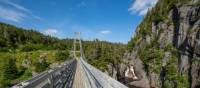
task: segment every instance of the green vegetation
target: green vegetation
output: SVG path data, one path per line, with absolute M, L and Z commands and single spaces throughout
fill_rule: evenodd
M 0 87 L 5 87 L 10 85 L 10 83 L 14 83 L 12 84 L 16 83 L 15 79 L 16 79 L 23 75 L 26 69 L 26 68 L 21 67 L 19 68 L 16 63 L 16 59 L 15 56 L 10 56 L 12 55 L 8 56 L 6 55 L 3 57 L 7 58 L 3 60 L 5 61 L 0 63 L 1 65 L 2 63 L 0 70 L 1 70 L 0 79 L 1 84 Z
M 155 7 L 154 7 L 150 10 L 148 12 L 144 19 L 138 27 L 135 37 L 131 38 L 131 39 L 128 43 L 127 49 L 131 52 L 132 52 L 133 48 L 136 47 L 141 44 L 141 43 L 137 41 L 142 41 L 142 43 L 146 43 L 144 42 L 147 36 L 149 36 L 151 40 L 151 44 L 143 44 L 143 46 L 138 49 L 138 53 L 140 57 L 140 58 L 143 62 L 147 75 L 154 73 L 158 76 L 162 76 L 163 78 L 161 87 L 164 88 L 189 88 L 190 84 L 188 74 L 180 74 L 178 67 L 179 62 L 178 61 L 179 57 L 179 53 L 177 48 L 176 48 L 171 44 L 167 44 L 163 45 L 163 43 L 167 43 L 165 42 L 159 43 L 158 41 L 161 33 L 167 29 L 161 29 L 159 24 L 161 23 L 165 23 L 169 26 L 170 25 L 172 25 L 176 27 L 180 25 L 179 24 L 178 20 L 173 20 L 173 21 L 169 18 L 168 17 L 172 9 L 178 8 L 181 6 L 185 5 L 189 5 L 189 2 L 193 0 L 159 0 Z M 166 61 L 166 65 L 162 63 L 165 55 L 165 51 L 166 52 L 170 53 L 169 58 L 165 58 L 167 62 Z M 197 2 L 196 4 L 191 6 L 196 6 L 200 3 Z M 155 28 L 156 27 L 154 31 L 152 28 L 152 24 Z M 158 83 L 159 88 L 160 86 L 161 83 Z M 154 32 L 155 30 L 158 31 L 158 35 L 157 32 Z
M 184 75 L 179 73 L 178 70 L 178 58 L 174 56 L 172 56 L 167 63 L 166 67 L 165 65 L 166 73 L 166 78 L 164 82 L 163 88 L 174 88 L 172 87 L 181 88 L 189 88 L 190 84 L 189 85 L 188 77 Z
M 135 45 L 136 40 L 134 38 L 130 38 L 132 39 L 128 42 L 127 47 L 127 48 L 130 53 L 133 49 L 133 48 Z
M 47 56 L 46 55 L 42 55 L 42 57 L 41 55 L 39 59 L 35 64 L 35 71 L 38 72 L 42 72 L 48 69 L 49 65 L 49 63 L 47 61 Z
M 64 61 L 68 59 L 69 59 L 70 54 L 69 53 L 66 49 L 65 51 L 58 51 L 56 54 L 56 60 L 59 61 Z
M 55 51 L 32 51 L 30 52 L 17 52 L 13 53 L 7 52 L 0 52 L 0 71 L 0 88 L 3 88 L 9 86 L 13 86 L 11 85 L 15 84 L 20 81 L 30 79 L 28 78 L 32 77 L 32 72 L 40 72 L 45 70 L 49 68 L 47 65 L 47 64 L 57 62 L 55 58 L 54 52 L 57 52 Z M 40 63 L 38 62 L 41 57 L 44 53 L 47 53 L 47 57 L 48 63 L 46 62 L 42 62 Z M 28 67 L 23 65 L 25 60 L 27 60 L 31 62 Z
M 0 51 L 8 51 L 8 49 L 18 49 L 22 51 L 26 51 L 43 50 L 55 50 L 59 49 L 60 50 L 71 49 L 72 44 L 72 40 L 70 39 L 66 39 L 60 40 L 57 38 L 50 36 L 43 35 L 42 33 L 32 30 L 27 30 L 20 28 L 18 28 L 14 26 L 8 24 L 0 23 L 0 42 Z
M 169 11 L 173 10 L 171 9 L 173 8 L 179 3 L 181 5 L 186 4 L 192 0 L 159 0 L 155 7 L 154 7 L 150 10 L 148 12 L 144 19 L 138 27 L 138 32 L 135 37 L 145 38 L 146 35 L 152 35 L 152 23 L 156 24 L 155 25 L 161 22 L 167 21 L 171 21 L 170 20 L 168 17 Z M 136 43 L 136 40 L 139 38 L 131 38 L 131 39 L 128 44 L 128 49 L 131 53 L 131 51 Z M 177 25 L 175 21 L 174 23 L 176 25 Z M 197 4 L 198 6 L 198 3 Z
M 3 66 L 4 72 L 3 70 L 3 75 L 4 79 L 6 79 L 11 80 L 16 78 L 18 74 L 18 71 L 17 70 L 15 58 L 7 57 L 7 58 Z
M 44 47 L 46 47 L 41 44 L 32 44 L 28 43 L 30 44 L 26 44 L 22 46 L 20 46 L 19 50 L 20 48 L 20 51 L 26 52 L 39 50 L 43 48 Z
M 146 70 L 150 73 L 157 73 L 155 74 L 160 75 L 162 70 L 165 74 L 164 85 L 163 83 L 162 88 L 188 88 L 190 84 L 189 85 L 188 77 L 185 75 L 179 73 L 178 68 L 178 62 L 179 54 L 176 48 L 173 47 L 172 44 L 166 44 L 165 48 L 163 49 L 161 49 L 154 43 L 151 44 L 146 46 L 146 47 L 139 52 L 140 58 L 143 62 Z M 162 61 L 164 57 L 164 52 L 170 52 L 171 54 L 167 61 L 165 66 L 162 66 L 163 62 Z
M 41 72 L 49 69 L 51 64 L 55 63 L 59 63 L 70 59 L 70 55 L 69 51 L 72 50 L 73 46 L 73 40 L 71 39 L 60 39 L 50 36 L 43 35 L 43 34 L 36 31 L 31 30 L 27 30 L 3 23 L 0 23 L 0 77 L 0 88 L 10 87 L 11 86 L 21 81 L 29 79 L 32 75 L 33 72 L 39 73 Z M 108 70 L 108 65 L 116 66 L 117 65 L 122 62 L 122 57 L 125 51 L 125 45 L 118 43 L 111 43 L 104 41 L 94 40 L 96 41 L 84 41 L 83 43 L 83 47 L 85 51 L 86 60 L 90 63 L 96 67 L 102 69 L 100 70 L 104 71 Z M 14 74 L 9 74 L 12 73 Z
M 147 46 L 147 47 L 142 50 L 139 55 L 140 55 L 140 57 L 146 67 L 146 68 L 152 70 L 149 72 L 152 72 L 158 74 L 161 72 L 162 64 L 162 60 L 164 56 L 164 51 L 159 49 L 160 48 L 152 47 Z
M 8 24 L 0 23 L 0 71 L 1 69 L 0 76 L 0 88 L 11 86 L 16 83 L 23 80 L 26 80 L 32 76 L 32 72 L 41 72 L 48 69 L 50 64 L 59 62 L 61 60 L 65 60 L 61 57 L 69 58 L 69 53 L 65 54 L 61 56 L 56 55 L 58 51 L 63 51 L 70 50 L 72 45 L 71 39 L 65 39 L 61 40 L 54 37 L 43 35 L 43 34 L 36 31 L 30 30 L 25 30 L 21 28 L 18 28 L 14 26 Z M 60 60 L 57 59 L 59 58 Z
M 96 40 L 92 42 L 94 42 L 94 43 L 86 41 L 82 44 L 85 44 L 83 45 L 85 52 L 86 57 L 88 62 L 99 69 L 103 71 L 107 71 L 108 69 L 108 65 L 110 65 L 114 67 L 115 67 L 119 64 L 122 63 L 122 59 L 125 52 L 125 45 L 118 43 L 120 44 L 114 44 L 114 45 L 105 41 L 102 41 Z
M 35 68 L 36 66 L 35 71 L 38 72 L 42 72 L 46 70 L 47 70 L 48 66 L 49 68 L 49 62 L 48 64 L 45 60 L 44 62 L 39 62 L 35 63 Z
M 180 74 L 178 70 L 178 62 L 179 54 L 177 49 L 172 46 L 172 44 L 166 44 L 165 49 L 163 49 L 167 52 L 171 52 L 172 55 L 171 56 L 167 62 L 166 66 L 163 68 L 167 69 L 165 70 L 166 74 L 166 78 L 164 82 L 163 88 L 174 88 L 172 87 L 181 88 L 187 88 L 191 85 L 190 84 L 187 76 L 183 74 Z
M 4 83 L 3 84 L 2 86 L 6 86 L 9 85 L 9 82 L 14 79 L 15 79 L 19 76 L 21 75 L 19 73 L 16 66 L 16 62 L 14 58 L 8 57 L 7 58 L 3 65 L 2 78 L 4 80 L 0 81 Z
M 138 45 L 142 38 L 138 35 L 134 36 L 136 37 L 130 38 L 132 39 L 128 42 L 127 46 L 127 50 L 130 52 L 132 52 L 134 46 L 135 47 L 137 45 Z

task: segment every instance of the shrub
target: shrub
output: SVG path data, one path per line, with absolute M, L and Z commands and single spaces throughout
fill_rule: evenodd
M 131 52 L 132 51 L 134 46 L 135 46 L 136 38 L 130 38 L 132 39 L 128 42 L 127 47 L 128 51 Z
M 151 71 L 152 72 L 159 74 L 161 70 L 161 67 L 162 61 L 161 61 L 164 56 L 164 52 L 161 50 L 157 49 L 153 47 L 148 48 L 146 47 L 145 49 L 141 51 L 140 56 L 140 57 L 143 62 L 146 67 L 147 65 L 147 69 L 148 67 Z
M 3 66 L 3 79 L 11 80 L 17 78 L 18 76 L 18 71 L 16 66 L 16 62 L 15 58 L 13 58 L 9 56 L 9 57 L 6 58 L 4 63 Z
M 38 50 L 44 47 L 42 46 L 44 45 L 38 44 L 25 44 L 27 45 L 23 45 L 20 50 L 22 51 L 26 51 L 25 52 Z
M 172 44 L 166 44 L 165 47 L 164 51 L 165 50 L 166 51 L 170 51 L 170 52 L 174 50 L 174 48 Z
M 45 61 L 41 61 L 43 62 L 36 62 L 35 65 L 35 71 L 38 72 L 42 72 L 48 69 L 49 65 L 49 63 Z
M 152 21 L 156 23 L 156 24 L 164 20 L 163 16 L 158 13 L 153 13 L 152 16 Z
M 0 88 L 9 88 L 9 86 L 11 86 L 10 82 L 11 84 L 11 80 L 7 80 L 9 79 L 5 80 L 0 80 Z
M 182 88 L 188 88 L 190 84 L 187 76 L 179 74 L 178 71 L 178 59 L 177 57 L 172 55 L 173 56 L 169 59 L 165 68 L 166 68 L 166 78 L 164 82 L 164 83 L 164 88 L 168 88 L 170 87 L 167 87 L 167 85 L 166 86 L 165 84 L 170 81 L 171 83 L 171 85 L 168 85 L 169 86 L 171 86 L 170 88 L 175 88 L 173 87 Z
M 0 47 L 0 52 L 9 52 L 9 49 L 11 48 L 5 47 Z
M 69 59 L 70 54 L 69 53 L 67 50 L 65 51 L 58 51 L 56 54 L 56 61 L 63 61 Z
M 165 81 L 162 88 L 173 88 L 170 82 L 169 81 Z
M 32 73 L 30 69 L 26 69 L 23 74 L 19 79 L 22 80 L 26 80 L 30 78 L 31 76 L 32 78 Z

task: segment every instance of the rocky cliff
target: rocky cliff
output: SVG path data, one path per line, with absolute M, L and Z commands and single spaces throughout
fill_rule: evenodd
M 200 88 L 200 0 L 159 0 L 155 7 L 150 10 L 145 17 L 143 21 L 138 27 L 134 36 L 128 44 L 128 47 L 130 52 L 125 54 L 124 58 L 125 64 L 121 64 L 121 68 L 118 75 L 118 80 L 123 82 L 130 87 L 135 88 Z M 127 80 L 124 74 L 125 68 L 128 64 L 134 65 L 134 69 L 135 73 L 138 78 L 137 80 Z

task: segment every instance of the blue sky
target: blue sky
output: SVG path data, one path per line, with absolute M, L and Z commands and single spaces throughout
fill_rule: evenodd
M 86 40 L 92 40 L 96 38 L 107 41 L 116 42 L 127 43 L 130 39 L 139 23 L 141 22 L 146 13 L 148 9 L 155 5 L 158 0 L 0 0 L 0 22 L 3 22 L 15 25 L 19 27 L 36 30 L 45 34 L 55 36 L 59 38 L 73 38 L 75 32 L 81 32 L 81 37 Z

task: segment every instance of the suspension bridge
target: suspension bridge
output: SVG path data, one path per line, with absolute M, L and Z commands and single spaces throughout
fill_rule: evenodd
M 73 53 L 73 59 L 70 61 L 65 61 L 63 65 L 58 67 L 41 73 L 37 75 L 29 80 L 24 81 L 12 87 L 13 88 L 129 88 L 114 79 L 110 77 L 106 74 L 102 72 L 86 62 L 85 59 L 87 58 L 85 58 L 80 37 L 80 33 L 76 31 L 75 35 Z M 79 45 L 79 49 L 77 52 L 77 45 Z M 78 57 L 77 53 L 78 51 L 80 55 Z

